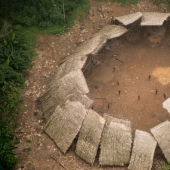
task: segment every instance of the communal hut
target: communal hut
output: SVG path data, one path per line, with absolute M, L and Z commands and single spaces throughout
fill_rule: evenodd
M 162 149 L 167 161 L 170 161 L 169 150 L 165 149 L 170 146 L 168 135 L 170 127 L 169 120 L 151 129 L 151 131 L 155 138 L 149 133 L 138 130 L 136 130 L 131 157 L 130 156 L 132 140 L 131 129 L 131 123 L 128 121 L 112 117 L 105 114 L 103 118 L 90 108 L 93 102 L 87 95 L 89 91 L 85 78 L 82 71 L 86 67 L 89 57 L 97 54 L 110 39 L 116 38 L 129 33 L 130 25 L 140 20 L 140 26 L 162 26 L 165 20 L 166 22 L 170 15 L 169 13 L 143 12 L 145 13 L 138 12 L 129 15 L 117 17 L 115 19 L 119 25 L 110 25 L 106 26 L 88 40 L 79 45 L 74 52 L 60 63 L 51 83 L 50 82 L 50 87 L 39 99 L 40 104 L 46 121 L 45 131 L 63 153 L 65 153 L 71 145 L 75 137 L 79 134 L 76 149 L 76 153 L 80 158 L 93 165 L 99 146 L 100 146 L 99 164 L 103 166 L 108 165 L 122 166 L 128 164 L 130 162 L 128 169 L 133 170 L 148 170 L 152 168 L 153 156 L 157 142 Z

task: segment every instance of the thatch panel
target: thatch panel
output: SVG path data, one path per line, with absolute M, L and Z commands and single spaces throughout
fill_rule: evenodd
M 79 101 L 81 103 L 87 108 L 91 107 L 91 106 L 93 102 L 90 98 L 76 89 L 69 94 L 68 91 L 64 91 L 63 93 L 63 91 L 59 89 L 54 92 L 52 97 L 48 100 L 43 101 L 41 105 L 42 105 L 42 108 L 44 115 L 45 120 L 48 121 L 48 120 L 52 114 L 55 110 L 58 105 L 62 105 L 66 100 L 75 101 Z
M 141 12 L 138 12 L 134 13 L 122 16 L 116 17 L 114 18 L 122 24 L 126 26 L 133 23 L 138 20 L 142 17 L 142 13 Z
M 138 130 L 136 130 L 135 135 L 135 137 L 133 145 L 132 153 L 130 161 L 130 166 L 129 164 L 128 169 L 133 170 L 151 170 L 153 161 L 154 154 L 157 142 L 156 141 L 152 136 L 152 135 L 146 132 Z
M 55 84 L 58 80 L 60 78 L 61 78 L 66 75 L 75 70 L 79 70 L 77 69 L 81 70 L 84 66 L 86 62 L 87 58 L 88 57 L 84 55 L 74 54 L 72 55 L 71 55 L 65 59 L 64 58 L 63 63 L 61 63 L 57 69 L 52 81 L 50 84 L 51 85 Z
M 82 70 L 75 70 L 77 71 L 73 71 L 68 74 L 60 79 L 59 79 L 57 83 L 49 88 L 39 99 L 41 106 L 43 112 L 46 120 L 48 120 L 51 115 L 54 111 L 57 105 L 61 104 L 66 100 L 68 96 L 74 93 L 75 93 L 73 100 L 79 100 L 88 107 L 92 104 L 92 102 L 87 96 L 83 95 L 89 92 L 89 90 L 86 81 L 82 72 L 80 71 Z
M 170 13 L 166 13 L 152 12 L 144 12 L 142 17 L 141 26 L 159 26 L 163 25 L 163 23 L 170 15 Z
M 70 94 L 67 96 L 65 96 L 65 100 L 64 101 L 66 101 L 66 99 L 69 99 L 71 101 L 79 101 L 80 102 L 87 108 L 91 107 L 92 103 L 93 105 L 93 100 L 92 100 L 86 95 L 81 93 L 80 91 L 76 90 L 71 94 Z M 60 100 L 62 99 L 61 97 Z M 63 98 L 64 100 L 64 96 Z
M 104 117 L 106 121 L 106 122 L 102 135 L 100 147 L 101 151 L 100 152 L 99 161 L 100 165 L 106 166 L 107 165 L 111 166 L 114 165 L 122 166 L 129 163 L 130 157 L 131 148 L 132 140 L 131 128 L 131 124 L 129 121 L 115 118 L 107 115 L 105 113 Z
M 167 162 L 170 162 L 170 122 L 168 121 L 166 121 L 158 125 L 151 129 L 151 133 L 153 134 L 159 145 L 162 150 L 162 151 L 164 155 L 167 160 Z
M 100 35 L 93 37 L 90 39 L 86 41 L 81 44 L 75 49 L 74 54 L 78 53 L 76 54 L 78 55 L 82 55 L 82 56 L 91 54 L 94 55 L 98 53 L 106 43 L 106 42 L 108 38 L 106 35 L 104 35 L 100 34 Z
M 65 153 L 72 143 L 74 139 L 78 133 L 81 127 L 83 121 L 87 113 L 87 110 L 86 110 L 84 105 L 77 101 L 72 102 L 68 101 L 66 101 L 64 106 L 62 107 L 60 107 L 58 106 L 53 114 L 50 118 L 46 125 L 45 130 L 45 131 L 54 141 L 60 150 L 64 153 Z
M 163 108 L 167 110 L 169 114 L 170 112 L 170 98 L 168 98 L 168 99 L 164 101 L 162 105 L 163 105 Z
M 105 122 L 105 121 L 99 114 L 92 110 L 89 110 L 88 114 L 84 120 L 83 124 L 81 129 L 76 147 L 76 154 L 82 159 L 88 163 L 92 165 L 93 165 L 97 153 L 98 147 L 103 129 Z
M 109 25 L 107 26 L 106 26 L 100 30 L 100 31 L 93 35 L 93 37 L 100 36 L 100 35 L 104 35 L 108 37 L 108 39 L 110 39 L 122 36 L 124 34 L 128 31 L 125 27 L 117 25 Z

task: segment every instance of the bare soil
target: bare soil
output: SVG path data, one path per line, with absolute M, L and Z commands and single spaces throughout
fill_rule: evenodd
M 132 123 L 133 133 L 137 129 L 148 131 L 153 127 L 161 122 L 169 119 L 169 115 L 167 111 L 161 107 L 164 100 L 164 92 L 168 98 L 170 95 L 169 53 L 170 38 L 167 34 L 165 37 L 163 29 L 160 36 L 147 36 L 149 28 L 143 30 L 140 36 L 133 32 L 125 37 L 118 38 L 110 41 L 108 45 L 103 48 L 100 53 L 92 58 L 94 59 L 84 71 L 90 90 L 89 96 L 94 100 L 94 104 L 93 109 L 100 114 L 107 113 L 118 118 L 129 119 Z M 19 160 L 16 170 L 22 169 L 27 170 L 80 170 L 85 170 L 89 169 L 96 170 L 100 169 L 105 170 L 126 170 L 128 167 L 99 167 L 97 159 L 93 168 L 76 156 L 74 152 L 75 146 L 75 142 L 66 154 L 62 154 L 50 138 L 44 133 L 43 128 L 45 125 L 43 115 L 37 103 L 37 99 L 47 88 L 58 66 L 59 62 L 69 55 L 79 44 L 88 39 L 95 33 L 104 26 L 110 24 L 111 17 L 123 15 L 139 11 L 157 11 L 161 12 L 166 10 L 165 6 L 157 7 L 154 5 L 152 0 L 141 0 L 137 5 L 121 6 L 120 4 L 108 2 L 99 2 L 91 0 L 91 10 L 85 13 L 85 20 L 77 19 L 73 28 L 63 35 L 38 35 L 36 50 L 38 55 L 34 57 L 32 64 L 32 69 L 24 72 L 23 75 L 26 79 L 27 86 L 21 95 L 25 101 L 22 107 L 23 111 L 18 120 L 20 126 L 16 131 L 16 135 L 20 142 L 15 152 Z M 153 170 L 157 170 L 161 169 L 159 163 L 161 161 L 165 161 L 164 156 L 158 147 L 154 159 Z M 96 99 L 101 97 L 105 99 Z
M 161 42 L 156 37 L 154 43 L 147 40 L 152 38 L 150 37 L 145 39 L 141 37 L 134 42 L 129 41 L 126 37 L 123 37 L 111 40 L 101 51 L 98 55 L 94 56 L 91 63 L 88 63 L 84 72 L 90 91 L 89 96 L 94 102 L 92 108 L 102 115 L 107 113 L 118 118 L 131 120 L 134 132 L 137 128 L 138 129 L 150 132 L 150 129 L 160 123 L 170 118 L 169 113 L 162 107 L 162 103 L 170 94 L 170 70 L 169 63 L 170 59 L 168 55 L 170 51 L 167 45 L 170 41 L 170 37 L 166 33 L 166 38 Z M 160 43 L 158 46 L 157 41 Z M 147 30 L 145 26 L 145 32 Z

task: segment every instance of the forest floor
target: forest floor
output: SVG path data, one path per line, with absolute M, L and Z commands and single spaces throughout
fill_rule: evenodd
M 43 115 L 36 101 L 47 89 L 50 82 L 59 64 L 59 62 L 72 53 L 77 46 L 84 41 L 88 40 L 91 36 L 103 27 L 111 23 L 111 18 L 139 11 L 144 12 L 149 11 L 166 12 L 166 9 L 163 5 L 158 7 L 153 4 L 153 0 L 140 0 L 136 5 L 122 6 L 118 3 L 104 2 L 99 2 L 91 0 L 91 10 L 85 13 L 84 18 L 80 17 L 75 22 L 75 26 L 66 33 L 62 35 L 38 35 L 36 48 L 37 56 L 34 57 L 32 63 L 33 67 L 22 74 L 26 80 L 26 86 L 21 95 L 25 101 L 22 107 L 24 112 L 19 115 L 19 127 L 16 131 L 16 135 L 19 140 L 18 148 L 15 151 L 19 161 L 16 170 L 80 170 L 96 170 L 100 169 L 105 170 L 126 170 L 128 167 L 99 167 L 97 159 L 93 167 L 87 164 L 75 155 L 74 151 L 75 147 L 74 143 L 66 154 L 62 154 L 51 139 L 44 133 L 43 129 L 45 125 Z M 163 95 L 165 93 L 168 98 L 170 93 L 169 61 L 168 55 L 170 52 L 168 48 L 170 40 L 170 36 L 166 36 L 159 44 L 154 45 L 142 39 L 136 39 L 134 42 L 124 37 L 116 39 L 109 44 L 109 50 L 104 49 L 97 58 L 99 65 L 93 65 L 84 72 L 90 91 L 89 95 L 94 101 L 94 110 L 100 114 L 107 113 L 116 117 L 130 120 L 132 123 L 133 132 L 137 129 L 146 131 L 163 121 L 169 119 L 169 115 L 167 111 L 162 108 L 162 103 L 165 99 Z M 165 161 L 164 157 L 160 149 L 157 147 L 152 170 L 161 170 L 159 162 Z M 94 99 L 99 97 L 103 97 L 106 99 Z M 120 59 L 115 61 L 115 56 Z M 149 74 L 151 77 L 149 81 Z M 158 92 L 156 95 L 156 88 Z

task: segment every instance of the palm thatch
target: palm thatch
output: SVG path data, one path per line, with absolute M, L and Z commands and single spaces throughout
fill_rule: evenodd
M 162 105 L 163 105 L 163 108 L 167 110 L 169 114 L 170 112 L 170 98 L 168 98 L 168 99 L 164 101 Z
M 143 131 L 137 130 L 136 129 L 134 142 L 133 144 L 132 155 L 130 161 L 130 166 L 129 164 L 128 169 L 133 170 L 151 170 L 153 161 L 154 154 L 157 143 L 155 139 L 148 133 Z
M 170 15 L 170 13 L 166 13 L 152 12 L 144 12 L 142 17 L 141 26 L 159 26 L 163 25 L 164 21 L 167 20 L 167 19 Z
M 117 25 L 110 25 L 106 26 L 103 28 L 97 33 L 93 35 L 93 37 L 104 35 L 109 39 L 116 38 L 123 35 L 124 34 L 128 31 L 125 27 Z
M 77 70 L 79 70 L 83 68 L 86 62 L 87 58 L 88 57 L 84 55 L 75 54 L 68 56 L 65 60 L 61 61 L 64 63 L 61 63 L 57 69 L 52 81 L 50 84 L 51 85 L 55 84 L 58 80 L 60 78 L 61 78 L 66 75 L 72 71 Z
M 93 165 L 97 153 L 98 147 L 103 129 L 105 122 L 105 121 L 99 114 L 92 110 L 89 110 L 88 114 L 84 120 L 83 124 L 81 129 L 76 147 L 76 154 L 82 159 L 88 163 L 92 165 Z
M 64 153 L 66 152 L 72 143 L 74 139 L 78 133 L 82 125 L 82 123 L 87 113 L 87 111 L 84 105 L 77 101 L 69 102 L 71 101 L 66 101 L 64 105 L 62 107 L 58 106 L 53 114 L 50 118 L 46 125 L 45 130 L 45 131 L 54 141 L 60 150 Z
M 89 107 L 92 103 L 92 102 L 87 96 L 83 95 L 89 92 L 89 90 L 86 81 L 82 72 L 80 71 L 82 70 L 77 70 L 70 72 L 70 73 L 58 80 L 58 82 L 54 85 L 49 88 L 39 99 L 40 104 L 46 120 L 47 121 L 54 111 L 56 107 L 56 106 L 62 104 L 65 100 L 66 102 L 67 98 L 72 97 L 68 95 L 72 95 L 74 93 L 73 101 L 74 99 L 79 100 L 87 107 Z
M 100 165 L 108 165 L 110 166 L 115 165 L 122 166 L 129 163 L 130 157 L 131 148 L 132 140 L 131 130 L 131 126 L 130 122 L 125 120 L 119 119 L 109 116 L 105 114 L 104 117 L 106 119 L 106 123 L 104 128 L 101 140 L 101 147 L 100 145 L 101 150 L 100 152 L 99 161 Z
M 93 37 L 90 39 L 86 41 L 81 44 L 75 49 L 74 54 L 83 55 L 81 56 L 86 55 L 92 54 L 94 55 L 98 53 L 104 45 L 106 42 L 108 38 L 106 35 L 104 35 L 100 34 L 100 35 Z
M 153 134 L 159 145 L 162 150 L 162 151 L 164 155 L 167 160 L 167 162 L 170 162 L 170 122 L 168 121 L 166 121 L 158 125 L 151 129 L 151 133 Z
M 116 20 L 120 23 L 126 26 L 133 23 L 138 20 L 142 17 L 142 13 L 141 12 L 138 12 L 134 13 L 127 15 L 116 17 L 115 16 L 115 20 Z

